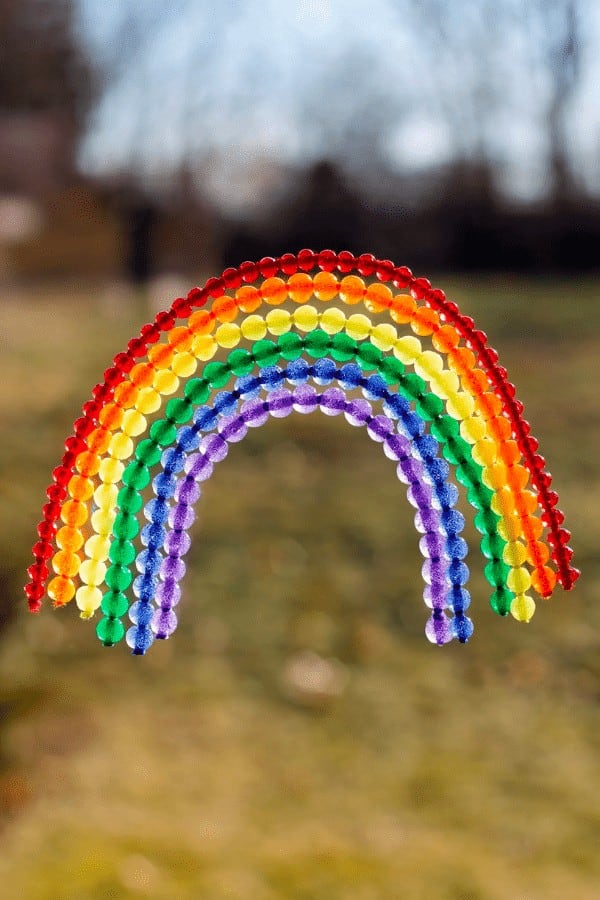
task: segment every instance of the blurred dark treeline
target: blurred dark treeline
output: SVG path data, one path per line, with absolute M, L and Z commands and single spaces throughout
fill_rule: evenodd
M 518 3 L 480 4 L 508 31 L 527 25 L 515 10 L 527 13 L 530 32 L 539 39 L 531 54 L 545 76 L 547 171 L 545 190 L 534 200 L 518 200 L 503 188 L 494 148 L 488 138 L 503 87 L 492 56 L 482 58 L 469 95 L 454 98 L 444 84 L 443 67 L 462 65 L 467 69 L 480 54 L 485 15 L 471 21 L 466 12 L 457 25 L 451 4 L 434 0 L 415 5 L 423 21 L 424 64 L 439 53 L 439 109 L 445 112 L 454 143 L 451 160 L 412 170 L 392 166 L 381 150 L 385 121 L 397 108 L 389 86 L 389 109 L 379 96 L 347 102 L 353 90 L 342 61 L 331 84 L 346 92 L 346 119 L 323 126 L 321 150 L 303 163 L 279 161 L 272 155 L 247 175 L 250 190 L 265 197 L 233 215 L 206 187 L 216 160 L 213 154 L 185 150 L 166 167 L 149 174 L 133 151 L 128 165 L 92 175 L 82 171 L 79 151 L 100 101 L 124 69 L 143 83 L 139 36 L 151 34 L 170 16 L 183 15 L 184 3 L 158 14 L 156 5 L 127 4 L 119 38 L 102 61 L 92 57 L 77 24 L 77 4 L 68 0 L 0 0 L 0 274 L 125 276 L 139 284 L 164 271 L 194 272 L 307 246 L 369 251 L 422 269 L 501 270 L 532 272 L 597 270 L 600 239 L 600 200 L 573 164 L 569 113 L 582 69 L 585 0 L 546 0 L 523 5 Z M 139 142 L 146 140 L 144 110 L 139 103 L 129 113 L 139 119 Z M 306 113 L 319 123 L 318 97 L 306 99 Z

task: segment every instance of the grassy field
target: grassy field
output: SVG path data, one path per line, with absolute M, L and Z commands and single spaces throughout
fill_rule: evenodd
M 363 432 L 336 420 L 296 416 L 258 430 L 236 448 L 208 485 L 199 512 L 176 636 L 139 660 L 122 646 L 105 651 L 73 609 L 28 616 L 20 588 L 50 472 L 60 457 L 62 442 L 99 374 L 147 317 L 141 303 L 91 286 L 12 289 L 0 301 L 2 441 L 0 445 L 0 600 L 15 613 L 0 642 L 0 895 L 7 900 L 108 900 L 114 898 L 292 900 L 594 900 L 600 880 L 600 664 L 597 650 L 600 631 L 600 417 L 599 413 L 600 281 L 437 280 L 490 337 L 515 383 L 554 477 L 583 576 L 572 594 L 557 593 L 527 627 L 490 612 L 473 530 L 469 531 L 475 635 L 467 646 L 432 647 L 425 641 L 419 558 L 409 505 L 389 463 Z

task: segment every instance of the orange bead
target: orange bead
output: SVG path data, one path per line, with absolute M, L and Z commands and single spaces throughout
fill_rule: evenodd
M 238 312 L 238 306 L 234 298 L 225 295 L 214 299 L 212 306 L 212 311 L 217 320 L 222 323 L 234 321 Z
M 139 385 L 127 381 L 123 381 L 116 386 L 114 393 L 115 402 L 124 409 L 133 407 L 136 403 L 139 392 Z M 150 370 L 154 373 L 155 371 L 154 366 L 149 366 Z
M 85 503 L 78 500 L 69 500 L 64 503 L 60 512 L 60 518 L 65 524 L 78 529 L 88 519 L 88 511 Z
M 166 368 L 170 366 L 175 353 L 175 348 L 167 344 L 156 344 L 148 349 L 148 357 L 153 366 L 160 368 Z
M 288 293 L 290 298 L 296 303 L 302 304 L 307 302 L 312 297 L 313 291 L 313 280 L 307 273 L 296 273 L 288 278 Z
M 267 304 L 275 306 L 280 305 L 288 299 L 287 285 L 281 278 L 277 277 L 266 278 L 260 289 L 261 295 Z
M 556 584 L 556 573 L 549 566 L 542 566 L 532 573 L 532 587 L 541 597 L 549 597 L 551 594 Z
M 528 541 L 539 539 L 544 531 L 544 525 L 540 518 L 531 514 L 530 516 L 523 516 L 521 519 L 523 526 L 523 531 Z M 531 492 L 523 492 L 528 494 Z
M 435 310 L 425 307 L 417 310 L 411 323 L 411 327 L 414 332 L 419 335 L 429 335 L 434 331 L 439 323 L 439 319 Z
M 432 343 L 435 349 L 442 353 L 447 353 L 451 348 L 455 347 L 459 343 L 460 337 L 453 326 L 448 325 L 444 325 L 435 331 L 432 337 Z
M 87 444 L 90 450 L 91 451 L 98 455 L 105 453 L 110 442 L 111 434 L 106 428 L 101 427 L 96 429 L 95 429 L 88 435 Z
M 313 279 L 314 293 L 317 298 L 322 301 L 329 301 L 338 295 L 339 283 L 336 277 L 333 273 L 323 271 L 315 275 Z
M 472 394 L 476 395 L 484 393 L 489 390 L 489 383 L 486 375 L 483 370 L 475 368 L 465 368 L 461 366 L 461 378 L 464 388 L 469 390 Z M 454 357 L 452 362 L 459 362 Z
M 62 606 L 69 602 L 73 597 L 75 593 L 75 587 L 72 581 L 67 577 L 63 575 L 58 575 L 49 582 L 47 590 L 49 596 L 52 600 L 55 606 Z
M 80 569 L 81 559 L 77 554 L 67 551 L 59 551 L 54 557 L 52 561 L 52 565 L 55 571 L 58 575 L 62 575 L 66 577 L 74 577 Z
M 522 466 L 515 465 L 507 467 L 507 475 L 506 482 L 513 491 L 518 492 L 525 489 L 529 480 L 529 471 Z
M 72 476 L 68 484 L 68 490 L 71 497 L 76 500 L 83 501 L 89 500 L 93 493 L 94 485 L 92 480 L 76 474 Z
M 171 346 L 180 352 L 188 350 L 191 346 L 193 334 L 187 326 L 180 326 L 172 329 L 167 334 L 168 341 Z
M 502 415 L 498 415 L 488 419 L 488 428 L 496 439 L 501 443 L 512 437 L 512 426 L 510 420 L 506 417 Z M 499 398 L 497 399 L 501 409 L 501 402 Z
M 200 309 L 193 313 L 188 320 L 188 325 L 194 335 L 201 334 L 206 334 L 212 331 L 214 323 L 214 316 L 212 312 L 204 309 Z M 145 386 L 148 386 L 152 383 L 150 379 Z
M 120 427 L 123 417 L 123 408 L 117 404 L 112 403 L 104 407 L 103 407 L 99 414 L 99 422 L 106 428 L 111 431 L 113 431 Z
M 393 300 L 392 306 L 390 308 L 390 316 L 395 323 L 399 324 L 406 324 L 411 321 L 415 313 L 417 304 L 412 295 L 398 295 Z
M 392 292 L 387 285 L 380 283 L 373 283 L 367 287 L 365 298 L 365 305 L 368 311 L 375 314 L 389 309 L 392 304 L 393 298 Z
M 140 363 L 133 367 L 130 372 L 130 381 L 139 388 L 152 386 L 155 374 L 155 369 L 153 365 L 149 363 Z
M 535 492 L 528 490 L 524 490 L 519 493 L 519 513 L 522 517 L 527 514 L 533 521 L 536 517 L 530 515 L 538 509 L 538 497 Z
M 515 465 L 521 458 L 521 451 L 516 441 L 512 440 L 507 440 L 502 443 L 501 454 L 503 461 L 509 466 Z
M 449 354 L 453 363 L 455 363 L 457 368 L 466 370 L 466 371 L 474 369 L 476 361 L 475 354 L 467 348 L 463 347 L 457 347 Z
M 262 300 L 260 293 L 256 288 L 250 285 L 242 285 L 236 292 L 235 296 L 236 302 L 240 310 L 245 313 L 251 313 L 261 306 Z
M 78 455 L 75 465 L 78 472 L 85 477 L 92 477 L 98 473 L 100 465 L 100 458 L 94 453 L 90 451 L 84 451 Z
M 58 548 L 64 550 L 74 553 L 82 547 L 84 540 L 84 535 L 79 529 L 65 525 L 57 531 L 55 539 Z
M 488 422 L 496 417 L 502 408 L 501 400 L 492 392 L 487 392 L 477 397 L 477 405 L 481 413 Z
M 527 559 L 530 564 L 535 567 L 541 566 L 549 559 L 550 553 L 549 547 L 544 541 L 532 540 L 527 543 Z

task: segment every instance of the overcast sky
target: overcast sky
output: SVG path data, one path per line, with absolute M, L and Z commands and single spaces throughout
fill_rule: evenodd
M 514 15 L 511 26 L 489 31 L 490 19 L 478 21 L 477 2 L 453 0 L 450 38 L 440 45 L 433 22 L 424 17 L 424 9 L 445 1 L 368 0 L 170 0 L 77 0 L 81 34 L 93 57 L 113 74 L 97 110 L 81 155 L 84 167 L 98 173 L 135 165 L 145 172 L 156 172 L 178 163 L 183 155 L 195 159 L 214 152 L 213 176 L 225 206 L 244 182 L 244 176 L 269 158 L 293 164 L 335 154 L 350 168 L 359 169 L 368 162 L 412 170 L 445 163 L 455 155 L 460 141 L 462 153 L 474 153 L 478 141 L 496 161 L 505 188 L 524 199 L 542 191 L 547 178 L 547 131 L 548 83 L 540 57 L 544 34 L 527 27 L 527 11 L 536 0 L 496 0 Z M 568 117 L 573 159 L 579 176 L 594 190 L 600 190 L 600 2 L 581 0 L 582 65 Z M 469 103 L 477 90 L 483 111 L 493 103 L 493 114 L 482 116 L 479 135 L 468 123 L 476 121 Z M 478 39 L 462 45 L 461 16 L 466 16 L 464 32 Z

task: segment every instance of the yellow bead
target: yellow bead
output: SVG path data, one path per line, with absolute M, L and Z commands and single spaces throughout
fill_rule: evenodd
M 319 316 L 316 308 L 311 305 L 304 305 L 295 309 L 292 315 L 294 323 L 299 330 L 306 332 L 312 331 L 318 326 Z
M 480 417 L 471 417 L 462 421 L 460 427 L 460 432 L 463 439 L 469 443 L 474 444 L 483 439 L 486 433 L 486 425 L 484 420 Z
M 346 317 L 343 311 L 335 307 L 332 307 L 325 310 L 321 313 L 320 324 L 322 330 L 329 334 L 334 334 L 343 330 L 346 322 Z
M 193 353 L 185 351 L 176 353 L 173 359 L 171 367 L 174 374 L 179 377 L 186 378 L 194 374 L 198 365 L 198 361 Z
M 497 458 L 497 445 L 492 441 L 488 439 L 484 439 L 475 444 L 472 451 L 473 459 L 482 466 L 492 466 L 495 462 Z
M 112 509 L 99 509 L 94 512 L 91 519 L 93 528 L 98 535 L 111 535 L 114 518 L 114 514 Z
M 99 475 L 102 480 L 109 483 L 116 483 L 121 479 L 124 469 L 123 463 L 116 459 L 112 458 L 104 458 L 100 465 Z
M 115 506 L 117 499 L 119 489 L 115 483 L 103 483 L 98 486 L 94 492 L 94 500 L 97 506 L 103 508 L 107 509 Z
M 536 606 L 535 601 L 528 595 L 522 594 L 517 596 L 511 601 L 510 611 L 514 618 L 521 622 L 529 622 L 534 615 Z
M 197 358 L 204 361 L 212 359 L 216 352 L 218 346 L 214 337 L 210 334 L 199 334 L 194 337 L 192 344 L 192 351 Z
M 511 493 L 505 489 L 497 490 L 491 500 L 491 507 L 494 512 L 503 517 L 512 514 L 514 509 L 514 501 Z
M 507 587 L 516 594 L 524 594 L 531 586 L 532 581 L 530 571 L 524 567 L 512 568 L 507 577 Z
M 393 350 L 395 356 L 402 362 L 409 365 L 413 364 L 415 359 L 419 358 L 422 353 L 422 349 L 420 341 L 416 337 L 410 336 L 403 336 L 396 341 Z
M 111 539 L 110 535 L 100 535 L 96 534 L 91 536 L 85 543 L 85 552 L 87 557 L 105 561 L 108 557 L 111 544 Z
M 292 326 L 292 317 L 290 312 L 285 309 L 277 308 L 269 311 L 265 318 L 267 328 L 270 334 L 275 335 L 281 335 L 288 332 Z
M 102 592 L 99 587 L 88 585 L 79 587 L 76 593 L 76 602 L 78 607 L 81 611 L 81 618 L 86 619 L 91 618 L 96 610 L 100 607 L 102 599 Z
M 138 412 L 144 415 L 150 415 L 158 410 L 161 405 L 161 398 L 157 391 L 151 387 L 145 387 L 139 391 L 135 407 Z
M 372 343 L 379 349 L 385 352 L 392 350 L 398 337 L 397 331 L 391 323 L 379 323 L 373 328 L 371 338 Z
M 82 581 L 87 584 L 93 584 L 97 585 L 103 583 L 107 567 L 103 560 L 95 559 L 87 559 L 82 562 L 79 571 L 79 575 Z
M 522 536 L 522 523 L 518 516 L 512 514 L 503 517 L 498 524 L 498 531 L 503 539 L 510 542 L 515 541 Z
M 421 353 L 419 357 L 415 362 L 414 368 L 416 373 L 427 380 L 439 376 L 443 369 L 444 362 L 441 356 L 436 352 L 428 350 Z
M 361 341 L 366 339 L 371 335 L 373 327 L 371 320 L 363 314 L 353 314 L 348 317 L 346 325 L 346 331 L 349 337 L 355 340 Z
M 455 372 L 445 369 L 441 371 L 436 379 L 436 384 L 438 392 L 445 397 L 458 393 L 460 389 L 460 381 Z
M 109 452 L 114 458 L 122 460 L 130 457 L 133 452 L 134 445 L 132 439 L 127 435 L 122 432 L 118 432 L 112 436 L 109 446 Z
M 469 418 L 473 413 L 475 409 L 475 403 L 473 397 L 469 394 L 464 392 L 454 394 L 448 398 L 447 405 L 447 411 L 449 415 L 458 420 Z
M 238 345 L 241 339 L 241 331 L 239 325 L 230 322 L 219 325 L 215 333 L 215 339 L 220 347 L 228 348 L 232 348 Z
M 164 371 L 157 372 L 154 381 L 154 387 L 161 395 L 169 395 L 175 393 L 179 386 L 179 379 L 171 370 L 162 370 Z
M 134 437 L 144 432 L 147 426 L 147 421 L 145 416 L 140 413 L 137 409 L 131 409 L 126 411 L 125 415 L 123 416 L 122 429 L 125 434 Z
M 503 559 L 506 564 L 512 567 L 520 566 L 527 560 L 527 548 L 521 541 L 511 541 L 506 544 L 503 553 Z
M 241 323 L 241 331 L 244 338 L 250 341 L 255 341 L 263 339 L 267 333 L 267 327 L 264 319 L 257 315 L 250 315 Z

